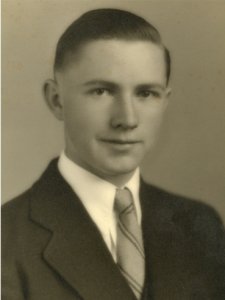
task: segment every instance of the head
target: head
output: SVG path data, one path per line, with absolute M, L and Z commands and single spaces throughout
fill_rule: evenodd
M 163 45 L 160 34 L 156 28 L 144 19 L 132 13 L 126 11 L 115 9 L 96 9 L 86 13 L 72 23 L 62 35 L 58 42 L 56 50 L 54 66 L 54 72 L 56 72 L 64 69 L 73 59 L 75 55 L 77 56 L 82 48 L 82 46 L 92 41 L 103 40 L 116 40 L 139 41 L 148 41 L 157 45 L 163 49 L 165 61 L 167 84 L 169 83 L 171 64 L 170 54 L 167 48 Z
M 45 81 L 44 92 L 46 101 L 57 119 L 64 121 L 65 137 L 65 150 L 68 157 L 76 163 L 95 174 L 117 185 L 123 185 L 133 173 L 145 155 L 154 143 L 170 92 L 168 85 L 170 73 L 170 53 L 162 43 L 159 33 L 152 25 L 140 17 L 128 12 L 114 9 L 99 9 L 85 13 L 69 27 L 60 38 L 57 46 L 54 67 L 54 79 Z

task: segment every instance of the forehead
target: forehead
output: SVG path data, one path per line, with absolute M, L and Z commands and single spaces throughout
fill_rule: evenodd
M 79 51 L 71 55 L 68 59 L 66 67 L 64 71 L 65 75 L 75 78 L 90 77 L 90 80 L 97 76 L 116 80 L 125 80 L 137 79 L 141 81 L 146 80 L 151 80 L 161 81 L 166 80 L 166 67 L 165 63 L 164 50 L 161 46 L 148 41 L 132 41 L 111 39 L 113 40 L 103 40 L 91 41 L 80 47 Z

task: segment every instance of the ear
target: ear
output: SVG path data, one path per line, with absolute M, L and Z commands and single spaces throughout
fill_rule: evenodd
M 63 104 L 60 98 L 59 88 L 57 83 L 55 80 L 49 79 L 47 80 L 46 80 L 43 86 L 43 94 L 46 102 L 48 106 L 54 115 L 58 120 L 62 120 L 64 119 L 63 114 Z
M 168 101 L 170 96 L 172 92 L 172 91 L 171 87 L 167 87 L 165 93 L 164 101 L 165 105 L 164 106 L 164 110 L 166 110 L 169 103 L 169 101 Z
M 171 87 L 167 87 L 166 90 L 166 98 L 169 99 L 169 97 L 170 97 L 172 92 L 172 88 Z

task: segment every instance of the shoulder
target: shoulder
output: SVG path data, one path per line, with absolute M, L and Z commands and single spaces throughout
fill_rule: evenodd
M 30 219 L 30 214 L 32 201 L 36 198 L 39 203 L 49 192 L 47 187 L 50 186 L 49 181 L 54 187 L 54 181 L 57 181 L 57 179 L 60 175 L 57 174 L 57 160 L 55 159 L 50 162 L 50 163 L 46 169 L 37 181 L 35 181 L 33 185 L 27 190 L 18 196 L 14 198 L 3 204 L 1 209 L 2 223 L 2 233 L 3 237 L 7 237 L 8 238 L 12 235 L 16 236 L 20 233 L 26 230 L 26 228 L 30 228 L 31 224 Z
M 33 196 L 33 195 L 39 191 L 40 195 L 47 190 L 47 186 L 51 183 L 57 182 L 58 178 L 60 175 L 57 166 L 58 158 L 54 158 L 56 159 L 51 160 L 44 171 L 43 172 L 40 176 L 32 185 L 32 186 L 25 191 L 19 195 L 8 201 L 4 204 L 2 206 L 2 212 L 4 216 L 9 213 L 9 214 L 14 212 L 15 210 L 18 211 L 22 210 L 28 207 L 29 201 Z
M 225 267 L 225 230 L 224 225 L 218 213 L 209 205 L 197 200 L 175 194 L 143 182 L 142 184 L 142 188 L 145 200 L 144 209 L 147 208 L 147 213 L 144 212 L 148 223 L 150 218 L 154 219 L 150 225 L 157 230 L 161 228 L 160 230 L 170 231 L 179 235 L 182 240 L 186 241 L 190 247 L 207 258 L 211 257 L 213 260 L 213 257 L 220 261 L 220 266 Z
M 2 222 L 2 229 L 3 231 L 10 227 L 13 227 L 16 222 L 17 224 L 19 220 L 20 221 L 27 219 L 27 214 L 29 210 L 29 200 L 32 193 L 30 188 L 29 190 L 9 201 L 3 205 L 1 210 Z
M 142 181 L 141 187 L 143 190 L 145 194 L 149 196 L 149 199 L 152 198 L 156 200 L 159 204 L 160 205 L 165 205 L 169 208 L 171 208 L 177 211 L 181 211 L 180 210 L 188 212 L 195 211 L 199 212 L 199 210 L 204 212 L 207 214 L 218 215 L 214 208 L 211 206 L 197 199 L 190 198 L 182 195 L 177 194 L 156 186 Z
M 198 200 L 189 198 L 175 193 L 170 192 L 142 181 L 142 189 L 145 196 L 146 202 L 154 202 L 153 206 L 156 212 L 156 214 L 162 212 L 161 215 L 169 215 L 172 222 L 181 227 L 187 233 L 196 234 L 200 233 L 208 239 L 216 239 L 216 234 L 222 235 L 225 241 L 225 235 L 224 226 L 222 221 L 218 213 L 214 208 L 209 205 Z

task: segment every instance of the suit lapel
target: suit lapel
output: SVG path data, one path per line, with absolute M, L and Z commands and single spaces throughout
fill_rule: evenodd
M 98 299 L 111 300 L 119 299 L 128 300 L 135 300 L 134 296 L 113 260 L 97 228 L 88 215 L 78 198 L 70 188 L 58 172 L 55 161 L 50 166 L 33 188 L 33 198 L 31 204 L 31 219 L 43 227 L 44 227 L 52 232 L 52 237 L 45 249 L 43 249 L 43 256 L 47 264 L 53 269 L 77 291 L 84 300 L 94 300 Z

